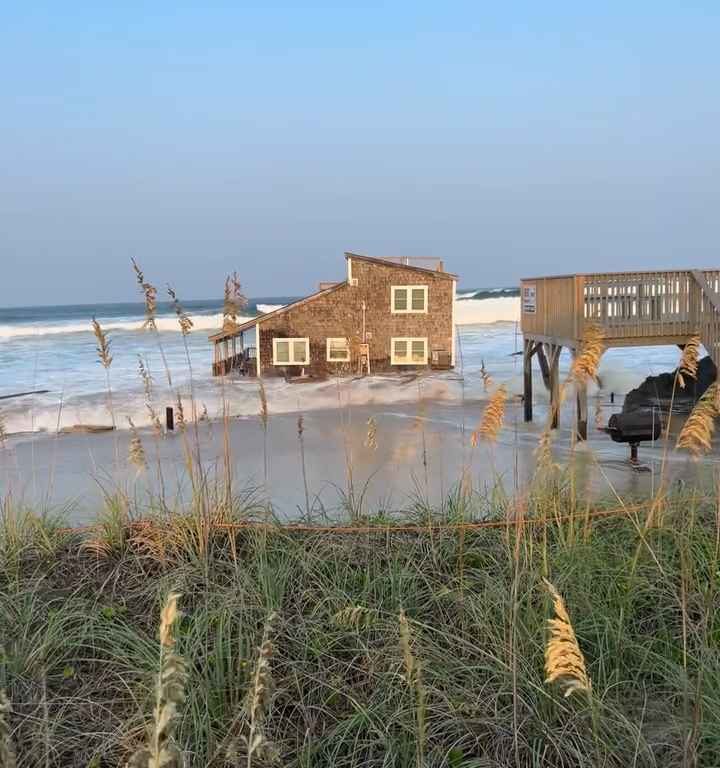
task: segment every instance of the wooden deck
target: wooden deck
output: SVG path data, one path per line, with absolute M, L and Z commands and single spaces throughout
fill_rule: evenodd
M 716 365 L 720 362 L 720 270 L 679 270 L 668 271 L 582 274 L 524 279 L 521 283 L 521 323 L 525 344 L 525 419 L 532 420 L 532 357 L 538 357 L 544 381 L 555 401 L 559 387 L 558 365 L 561 349 L 566 346 L 575 355 L 580 348 L 588 325 L 600 326 L 604 330 L 606 347 L 666 345 L 683 346 L 692 335 L 699 335 L 704 346 Z M 577 428 L 579 437 L 585 439 L 587 430 L 587 397 L 580 391 L 578 398 Z

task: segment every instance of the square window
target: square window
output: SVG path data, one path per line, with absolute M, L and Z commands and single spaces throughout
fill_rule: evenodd
M 426 338 L 393 338 L 391 341 L 391 365 L 426 365 L 428 361 L 427 356 L 428 343 Z
M 422 285 L 420 286 L 391 286 L 391 312 L 397 314 L 422 313 L 427 313 L 428 309 L 428 285 Z
M 277 339 L 273 339 L 273 365 L 308 365 L 310 360 L 309 353 L 309 338 L 297 338 Z

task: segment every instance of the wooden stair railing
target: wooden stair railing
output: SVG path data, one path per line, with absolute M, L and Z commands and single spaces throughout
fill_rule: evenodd
M 695 313 L 698 320 L 698 331 L 703 345 L 716 366 L 720 367 L 720 294 L 708 280 L 705 273 L 699 270 L 692 270 L 691 273 L 694 280 L 695 289 L 694 294 Z

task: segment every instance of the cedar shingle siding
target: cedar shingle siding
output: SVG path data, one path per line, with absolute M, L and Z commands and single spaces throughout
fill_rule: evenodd
M 316 296 L 265 319 L 259 318 L 260 337 L 258 343 L 262 376 L 300 374 L 300 366 L 273 366 L 273 338 L 309 338 L 310 364 L 305 367 L 305 373 L 322 376 L 346 369 L 355 372 L 358 366 L 359 345 L 362 341 L 363 323 L 362 307 L 365 302 L 365 327 L 369 343 L 371 372 L 424 369 L 430 365 L 433 350 L 441 351 L 449 358 L 452 352 L 453 324 L 454 276 L 447 273 L 409 268 L 391 263 L 350 256 L 353 284 L 343 283 L 322 295 Z M 428 366 L 405 366 L 391 365 L 391 341 L 392 337 L 413 338 L 427 338 Z M 394 314 L 391 310 L 391 286 L 414 286 L 428 286 L 427 313 Z M 350 363 L 327 362 L 327 338 L 347 337 L 350 347 Z

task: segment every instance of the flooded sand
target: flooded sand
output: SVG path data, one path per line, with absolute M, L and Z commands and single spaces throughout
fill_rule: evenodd
M 303 436 L 310 507 L 317 513 L 335 517 L 341 514 L 350 471 L 355 498 L 366 514 L 410 509 L 420 496 L 438 508 L 461 478 L 464 467 L 469 467 L 474 488 L 482 494 L 500 481 L 508 494 L 523 493 L 535 473 L 535 453 L 546 415 L 537 407 L 535 423 L 524 424 L 519 402 L 509 403 L 504 427 L 496 444 L 470 445 L 470 434 L 479 421 L 486 402 L 479 399 L 462 405 L 430 400 L 419 404 L 363 405 L 333 410 L 315 410 L 303 414 Z M 158 456 L 168 503 L 187 498 L 189 487 L 182 436 L 176 432 L 158 441 L 149 430 L 141 432 L 150 468 L 140 473 L 127 463 L 129 435 L 126 431 L 106 434 L 69 434 L 8 442 L 0 452 L 0 497 L 10 492 L 14 498 L 51 509 L 66 508 L 72 524 L 92 522 L 102 508 L 104 490 L 124 489 L 142 508 L 150 494 L 159 494 Z M 718 464 L 716 454 L 699 464 L 661 442 L 640 445 L 641 472 L 628 465 L 628 446 L 613 443 L 607 435 L 591 428 L 588 443 L 571 447 L 570 410 L 562 414 L 561 426 L 553 441 L 554 456 L 561 466 L 573 457 L 577 481 L 594 498 L 617 495 L 626 498 L 648 495 L 657 487 L 665 453 L 667 477 L 674 481 L 692 481 Z M 257 487 L 259 497 L 269 497 L 278 515 L 290 519 L 304 513 L 306 505 L 298 436 L 298 413 L 270 414 L 267 436 L 268 473 L 266 491 L 262 427 L 259 417 L 233 418 L 227 431 L 235 489 Z M 225 453 L 225 428 L 222 422 L 212 421 L 198 424 L 201 461 L 206 470 L 222 472 Z M 375 447 L 368 445 L 368 419 L 376 424 Z M 188 442 L 194 446 L 194 431 L 187 431 Z

